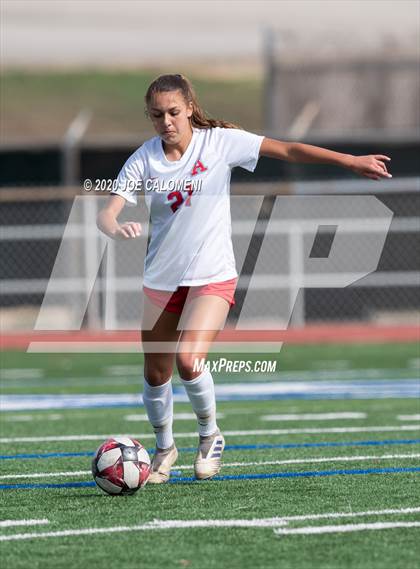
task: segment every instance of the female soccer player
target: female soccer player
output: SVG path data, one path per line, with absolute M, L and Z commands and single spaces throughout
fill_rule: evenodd
M 98 227 L 113 239 L 136 239 L 141 233 L 140 223 L 133 221 L 118 224 L 118 217 L 126 202 L 134 206 L 137 202 L 137 189 L 143 188 L 150 212 L 151 232 L 144 269 L 144 297 L 142 338 L 145 361 L 143 401 L 156 436 L 156 446 L 149 483 L 167 482 L 178 454 L 172 434 L 173 400 L 171 381 L 175 363 L 198 420 L 199 442 L 194 468 L 197 480 L 211 478 L 220 471 L 224 440 L 216 422 L 216 408 L 213 377 L 207 369 L 197 370 L 196 362 L 206 360 L 211 344 L 224 324 L 234 297 L 237 275 L 232 247 L 229 196 L 231 169 L 238 166 L 253 172 L 260 155 L 300 163 L 334 164 L 375 180 L 391 177 L 384 162 L 391 159 L 382 155 L 354 156 L 296 142 L 284 142 L 247 132 L 228 122 L 208 118 L 200 106 L 189 80 L 181 75 L 162 75 L 151 83 L 145 97 L 147 112 L 158 135 L 148 140 L 127 160 L 118 177 L 117 187 L 98 216 Z

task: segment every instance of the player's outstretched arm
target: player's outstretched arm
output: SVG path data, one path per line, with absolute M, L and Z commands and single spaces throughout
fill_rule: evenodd
M 296 142 L 285 142 L 268 138 L 264 138 L 260 148 L 260 155 L 296 163 L 308 163 L 331 164 L 347 168 L 358 174 L 375 180 L 379 180 L 383 178 L 391 178 L 392 176 L 387 170 L 386 163 L 392 159 L 384 155 L 377 155 L 355 156 L 332 151 L 324 148 Z
M 121 196 L 115 195 L 110 195 L 104 208 L 99 213 L 97 217 L 97 225 L 100 230 L 108 236 L 114 239 L 132 239 L 141 235 L 141 227 L 140 223 L 131 221 L 124 223 L 120 225 L 117 220 L 118 217 L 125 205 L 125 200 Z

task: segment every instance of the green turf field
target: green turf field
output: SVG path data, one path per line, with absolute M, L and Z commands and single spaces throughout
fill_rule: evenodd
M 91 484 L 90 465 L 92 452 L 110 434 L 135 435 L 151 450 L 154 441 L 142 407 L 8 410 L 2 413 L 0 496 L 3 521 L 38 520 L 38 525 L 0 526 L 1 558 L 5 568 L 125 567 L 216 568 L 414 568 L 418 565 L 420 513 L 419 478 L 420 439 L 418 426 L 419 402 L 417 398 L 384 398 L 378 397 L 367 399 L 298 399 L 222 401 L 218 403 L 219 423 L 228 443 L 219 479 L 200 483 L 191 480 L 196 441 L 195 426 L 188 403 L 176 403 L 174 431 L 180 452 L 170 485 L 146 487 L 134 496 L 110 497 Z M 54 394 L 57 400 L 64 394 L 117 394 L 138 392 L 142 358 L 133 354 L 26 354 L 11 352 L 2 354 L 3 396 Z M 280 372 L 269 380 L 299 382 L 299 376 L 310 385 L 323 376 L 346 382 L 352 377 L 370 382 L 381 378 L 393 383 L 418 377 L 419 349 L 415 344 L 359 346 L 287 346 L 277 355 Z M 245 380 L 215 373 L 217 384 Z M 170 521 L 175 527 L 165 528 L 161 521 Z M 222 519 L 227 527 L 213 527 Z M 244 381 L 263 381 L 255 376 Z
M 2 394 L 25 393 L 94 393 L 98 391 L 109 393 L 124 391 L 134 393 L 139 390 L 139 378 L 142 374 L 142 354 L 127 353 L 73 354 L 41 354 L 35 353 L 23 354 L 17 351 L 0 352 L 2 374 Z M 277 381 L 286 377 L 297 379 L 305 379 L 308 375 L 312 378 L 327 378 L 339 379 L 348 377 L 353 378 L 404 378 L 417 376 L 420 363 L 420 353 L 419 346 L 413 343 L 391 345 L 372 344 L 324 345 L 284 345 L 280 352 L 269 354 L 211 354 L 208 360 L 213 361 L 227 356 L 230 360 L 267 360 L 276 362 L 276 373 L 260 374 L 247 374 L 246 379 L 250 381 Z M 214 374 L 217 382 L 235 382 L 244 380 L 244 374 L 220 374 Z M 27 377 L 27 370 L 33 370 L 32 376 Z

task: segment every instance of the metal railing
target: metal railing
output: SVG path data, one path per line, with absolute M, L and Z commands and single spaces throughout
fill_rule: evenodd
M 13 245 L 15 253 L 12 259 L 1 261 L 9 276 L 0 280 L 2 306 L 10 310 L 23 304 L 41 308 L 36 327 L 43 330 L 42 310 L 47 311 L 53 307 L 60 307 L 70 315 L 71 323 L 64 325 L 74 329 L 83 325 L 89 328 L 122 329 L 138 328 L 140 322 L 142 274 L 148 231 L 147 213 L 142 203 L 136 214 L 136 218 L 144 218 L 143 233 L 135 245 L 105 238 L 96 228 L 96 217 L 102 201 L 96 196 L 80 196 L 67 223 L 42 224 L 34 223 L 4 225 L 1 230 L 2 248 L 6 244 Z M 300 294 L 296 301 L 296 290 L 304 288 L 333 288 L 330 283 L 337 282 L 337 272 L 314 272 L 305 267 L 308 254 L 306 240 L 314 235 L 314 219 L 269 219 L 273 262 L 264 264 L 257 273 L 249 274 L 242 270 L 237 291 L 246 291 L 250 285 L 257 295 L 253 301 L 257 303 L 252 312 L 268 318 L 270 313 L 266 305 L 265 293 L 280 291 L 287 293 L 290 315 L 293 309 L 292 325 L 301 326 L 307 323 L 306 294 Z M 393 255 L 392 267 L 381 267 L 352 284 L 351 289 L 376 289 L 383 298 L 384 309 L 399 309 L 399 302 L 394 303 L 395 290 L 400 290 L 402 304 L 406 305 L 407 288 L 415 290 L 420 286 L 420 269 L 415 260 L 416 252 L 399 247 Z M 237 257 L 237 267 L 240 272 L 252 235 L 264 235 L 268 224 L 249 217 L 244 198 L 240 197 L 232 218 L 232 234 L 235 251 L 242 239 L 241 252 Z M 341 232 L 354 236 L 367 234 L 371 236 L 383 230 L 384 224 L 376 218 L 344 217 L 339 223 Z M 410 238 L 420 233 L 420 221 L 418 217 L 394 217 L 387 236 Z M 61 243 L 53 266 L 42 277 L 31 275 L 42 261 L 41 243 Z M 19 246 L 24 243 L 31 248 L 33 267 L 25 266 L 24 275 L 13 276 L 13 265 L 19 261 Z M 312 193 L 314 186 L 301 182 L 293 189 L 301 194 Z M 331 216 L 316 218 L 316 226 L 331 226 Z M 403 182 L 404 187 L 419 188 L 418 179 Z M 340 278 L 343 283 L 355 273 L 340 271 Z M 387 191 L 398 191 L 399 181 L 391 181 Z M 276 261 L 280 242 L 283 253 L 282 266 Z M 407 300 L 412 309 L 417 308 L 411 300 Z M 323 188 L 328 194 L 328 184 L 323 183 Z M 262 196 L 254 196 L 256 205 Z M 379 292 L 393 289 L 393 294 Z M 357 185 L 353 184 L 353 190 L 357 193 Z M 21 213 L 25 206 L 24 202 L 20 206 Z M 331 189 L 338 184 L 330 182 Z M 242 214 L 235 218 L 235 211 Z M 400 255 L 403 250 L 406 260 Z M 256 301 L 259 292 L 262 298 Z M 400 267 L 399 260 L 404 261 Z

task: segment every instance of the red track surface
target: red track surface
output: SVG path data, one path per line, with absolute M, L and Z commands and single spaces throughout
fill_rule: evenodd
M 281 331 L 275 330 L 242 330 L 226 329 L 220 332 L 217 343 L 230 342 L 253 343 L 259 342 L 273 343 L 282 342 L 289 344 L 368 343 L 415 342 L 420 342 L 420 327 L 414 326 L 392 326 L 352 325 L 319 325 Z M 87 343 L 93 342 L 108 343 L 139 343 L 141 339 L 140 331 L 85 331 L 58 331 L 44 332 L 38 331 L 20 332 L 3 334 L 0 339 L 0 350 L 26 350 L 30 342 L 71 343 Z

